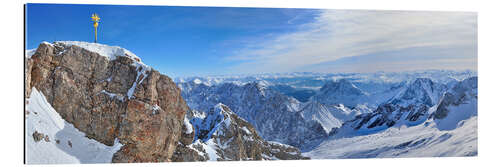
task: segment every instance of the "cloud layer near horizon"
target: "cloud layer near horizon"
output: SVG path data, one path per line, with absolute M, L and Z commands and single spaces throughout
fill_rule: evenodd
M 228 68 L 232 71 L 242 73 L 281 72 L 303 71 L 322 72 L 361 72 L 384 71 L 397 71 L 427 69 L 477 69 L 477 14 L 469 12 L 437 12 L 403 11 L 373 11 L 351 10 L 323 10 L 315 17 L 313 22 L 304 24 L 297 28 L 297 31 L 268 36 L 264 39 L 245 41 L 246 45 L 235 51 L 232 55 L 225 58 L 226 61 L 242 62 Z

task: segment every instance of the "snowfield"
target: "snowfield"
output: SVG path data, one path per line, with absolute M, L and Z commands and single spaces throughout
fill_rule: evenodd
M 25 134 L 25 155 L 27 164 L 60 164 L 83 163 L 110 163 L 112 158 L 113 154 L 119 150 L 122 145 L 116 138 L 113 146 L 107 146 L 94 140 L 88 138 L 71 124 L 65 121 L 52 107 L 46 100 L 44 95 L 35 88 L 33 88 L 30 97 L 27 101 L 26 109 Z M 36 142 L 33 136 L 35 131 L 48 137 L 47 141 L 43 137 L 40 141 Z
M 313 159 L 329 159 L 352 158 L 381 158 L 404 157 L 432 157 L 477 156 L 477 115 L 468 119 L 458 122 L 458 128 L 451 130 L 440 130 L 439 126 L 435 121 L 429 120 L 420 125 L 408 127 L 392 127 L 383 131 L 374 134 L 350 137 L 340 137 L 334 136 L 320 144 L 317 148 L 309 152 L 303 153 L 305 156 L 309 156 Z

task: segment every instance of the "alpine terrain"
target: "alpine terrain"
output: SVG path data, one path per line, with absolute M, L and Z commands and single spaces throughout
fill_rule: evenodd
M 188 106 L 200 113 L 209 112 L 217 103 L 226 104 L 236 114 L 249 122 L 264 139 L 298 147 L 311 159 L 319 158 L 419 157 L 424 156 L 466 156 L 477 155 L 477 73 L 472 71 L 427 70 L 395 73 L 352 73 L 348 74 L 312 73 L 294 73 L 189 77 L 175 79 Z M 289 93 L 307 91 L 313 94 Z
M 477 156 L 477 73 L 473 71 L 428 70 L 393 73 L 378 72 L 374 73 L 315 73 L 309 72 L 191 77 L 179 77 L 174 80 L 142 62 L 140 58 L 124 48 L 100 44 L 74 41 L 58 41 L 53 43 L 43 42 L 35 49 L 26 51 L 25 60 L 25 93 L 26 101 L 25 118 L 26 160 L 28 164 L 73 163 L 216 161 L 247 160 L 274 160 L 340 158 L 404 157 L 441 156 Z

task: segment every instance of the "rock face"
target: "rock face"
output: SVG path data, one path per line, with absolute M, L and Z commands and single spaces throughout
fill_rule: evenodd
M 216 160 L 220 161 L 233 160 L 263 160 L 280 159 L 284 160 L 289 159 L 308 159 L 307 157 L 303 157 L 298 149 L 294 147 L 274 142 L 268 142 L 262 139 L 250 123 L 240 118 L 225 105 L 219 103 L 206 113 L 200 113 L 192 110 L 192 114 L 187 114 L 190 118 L 190 123 L 185 125 L 195 129 L 190 133 L 194 135 L 194 142 L 189 144 L 185 143 L 180 143 L 173 157 L 173 161 L 193 161 Z
M 127 50 L 117 47 L 111 47 L 98 44 L 84 43 L 80 46 L 65 42 L 56 42 L 52 44 L 44 42 L 40 44 L 37 50 L 26 62 L 26 92 L 28 96 L 31 88 L 35 87 L 42 92 L 53 107 L 63 118 L 89 137 L 107 145 L 112 145 L 116 137 L 124 146 L 113 156 L 113 162 L 154 162 L 169 161 L 179 140 L 182 128 L 184 115 L 188 108 L 181 96 L 180 91 L 170 78 L 145 65 Z M 112 57 L 101 54 L 92 50 L 102 51 L 111 48 Z

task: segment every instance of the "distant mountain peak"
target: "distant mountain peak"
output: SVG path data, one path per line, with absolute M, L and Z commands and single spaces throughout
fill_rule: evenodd
M 346 79 L 340 79 L 336 81 L 330 81 L 326 82 L 324 86 L 320 89 L 320 91 L 337 94 L 338 95 L 366 95 L 366 93 L 364 92 L 353 84 L 353 83 Z
M 316 95 L 311 98 L 323 104 L 332 105 L 343 104 L 352 108 L 353 108 L 358 104 L 362 103 L 361 101 L 365 100 L 368 94 L 357 87 L 350 81 L 346 79 L 340 79 L 336 81 L 327 81 L 324 85 Z

